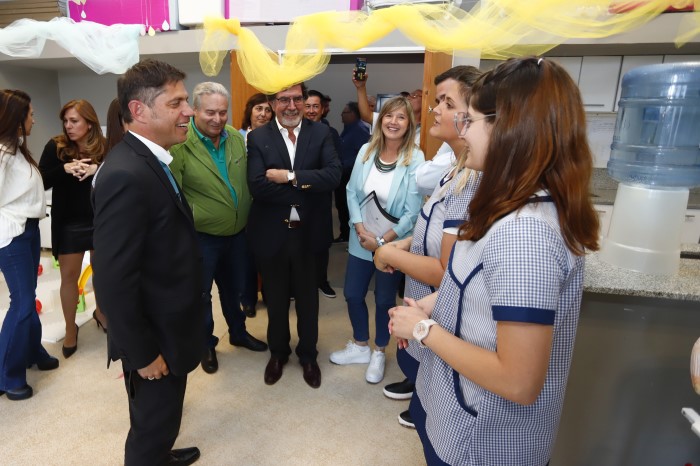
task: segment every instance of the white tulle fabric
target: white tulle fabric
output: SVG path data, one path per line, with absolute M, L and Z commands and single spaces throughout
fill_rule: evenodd
M 143 25 L 128 25 L 120 24 L 107 26 L 87 21 L 78 23 L 67 17 L 58 17 L 46 22 L 29 19 L 20 19 L 0 30 L 0 53 L 14 57 L 30 58 L 41 56 L 46 40 L 52 40 L 98 74 L 112 73 L 121 75 L 131 66 L 139 61 L 138 39 L 143 29 Z

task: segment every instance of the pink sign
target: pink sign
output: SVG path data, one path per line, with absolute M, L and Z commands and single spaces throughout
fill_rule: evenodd
M 119 24 L 142 24 L 148 27 L 152 26 L 156 30 L 161 30 L 165 21 L 170 29 L 170 22 L 169 0 L 90 0 L 82 5 L 78 5 L 74 2 L 69 0 L 69 17 L 77 22 L 84 20 L 106 25 Z

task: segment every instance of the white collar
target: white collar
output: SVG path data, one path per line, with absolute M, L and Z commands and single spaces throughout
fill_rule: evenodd
M 172 162 L 173 158 L 167 150 L 150 140 L 136 133 L 129 129 L 129 132 L 147 146 L 147 147 L 153 154 L 158 160 L 166 165 L 168 165 Z

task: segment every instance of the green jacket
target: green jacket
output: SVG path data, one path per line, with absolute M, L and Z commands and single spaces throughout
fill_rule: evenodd
M 239 232 L 246 227 L 252 199 L 247 183 L 247 155 L 244 140 L 240 133 L 228 124 L 225 128 L 228 135 L 226 142 L 226 157 L 229 179 L 238 199 L 238 207 L 235 206 L 230 191 L 206 148 L 195 132 L 191 120 L 187 139 L 184 143 L 173 146 L 170 150 L 173 159 L 170 168 L 192 209 L 196 231 L 218 236 L 229 236 Z

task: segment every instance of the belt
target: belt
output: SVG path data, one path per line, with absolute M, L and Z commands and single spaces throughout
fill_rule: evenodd
M 291 229 L 295 229 L 300 227 L 301 225 L 301 221 L 297 220 L 286 220 L 284 221 L 288 224 L 288 228 Z

